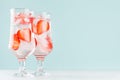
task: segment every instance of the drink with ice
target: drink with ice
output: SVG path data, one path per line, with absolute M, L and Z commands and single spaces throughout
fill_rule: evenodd
M 13 52 L 14 54 L 17 58 L 20 64 L 19 73 L 16 74 L 16 76 L 27 76 L 31 74 L 28 74 L 25 70 L 25 61 L 28 56 L 34 51 L 35 47 L 35 38 L 34 40 L 33 35 L 31 29 L 31 24 L 33 17 L 32 15 L 33 13 L 27 9 L 21 8 L 14 8 L 16 9 L 11 9 L 11 15 L 10 30 L 10 34 L 9 47 Z

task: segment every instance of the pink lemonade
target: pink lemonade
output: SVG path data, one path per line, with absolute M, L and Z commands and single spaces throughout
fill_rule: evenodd
M 19 60 L 25 60 L 30 53 L 32 52 L 35 47 L 35 40 L 32 36 L 31 28 L 31 24 L 32 20 L 33 20 L 32 15 L 31 13 L 23 13 L 21 12 L 17 13 L 13 13 L 13 11 L 10 13 L 12 14 L 11 21 L 12 21 L 11 24 L 11 30 L 10 34 L 11 32 L 10 38 L 10 42 L 9 46 L 11 50 L 12 48 L 12 51 L 14 51 L 16 56 L 18 59 Z
M 37 60 L 44 60 L 44 57 L 48 55 L 51 51 L 53 47 L 53 46 L 50 34 L 51 34 L 50 29 L 50 21 L 46 19 L 40 18 L 36 18 L 32 24 L 32 31 L 35 35 L 35 39 L 36 49 L 35 47 L 34 55 L 35 55 Z

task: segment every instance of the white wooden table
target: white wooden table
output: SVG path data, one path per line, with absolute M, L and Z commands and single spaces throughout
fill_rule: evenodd
M 46 77 L 45 76 L 41 77 L 36 77 L 28 78 L 30 77 L 22 78 L 18 78 L 13 76 L 14 73 L 18 71 L 15 70 L 0 70 L 0 80 L 120 80 L 120 71 L 48 71 L 48 72 L 50 75 Z

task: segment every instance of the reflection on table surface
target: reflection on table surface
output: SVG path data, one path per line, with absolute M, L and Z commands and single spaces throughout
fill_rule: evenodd
M 5 80 L 120 80 L 120 71 L 48 71 L 48 75 L 46 76 L 37 77 L 33 77 L 29 78 L 31 77 L 26 77 L 20 78 L 20 77 L 18 78 L 12 75 L 16 72 L 18 71 L 14 70 L 0 70 L 0 79 Z

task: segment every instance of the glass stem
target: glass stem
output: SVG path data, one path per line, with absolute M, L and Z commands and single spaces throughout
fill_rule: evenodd
M 44 73 L 43 63 L 44 65 L 44 60 L 38 60 L 37 62 L 38 66 L 37 71 L 42 73 L 43 71 Z
M 20 73 L 25 71 L 25 61 L 19 61 L 19 71 Z

